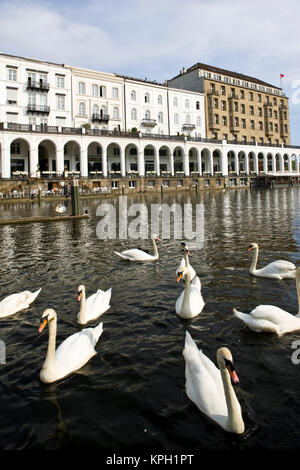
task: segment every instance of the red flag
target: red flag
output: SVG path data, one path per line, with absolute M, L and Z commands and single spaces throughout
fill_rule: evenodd
M 286 76 L 284 74 L 280 74 L 280 78 L 282 78 Z

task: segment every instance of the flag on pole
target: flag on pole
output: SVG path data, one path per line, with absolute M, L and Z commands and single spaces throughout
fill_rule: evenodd
M 286 76 L 284 74 L 280 74 L 280 78 L 282 78 Z

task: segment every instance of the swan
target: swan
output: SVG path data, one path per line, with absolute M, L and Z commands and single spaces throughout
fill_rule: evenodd
M 235 393 L 231 383 L 240 383 L 234 367 L 231 353 L 228 348 L 222 347 L 217 350 L 217 361 L 219 370 L 215 365 L 197 346 L 188 331 L 186 331 L 185 346 L 183 351 L 186 367 L 185 366 L 186 393 L 189 399 L 194 402 L 199 409 L 210 418 L 225 430 L 232 433 L 241 434 L 246 430 L 242 416 L 241 407 Z
M 66 212 L 66 207 L 64 205 L 60 204 L 56 206 L 55 211 L 62 214 L 62 213 Z
M 48 323 L 49 327 L 49 334 L 48 347 L 46 357 L 40 373 L 40 380 L 44 383 L 51 383 L 61 379 L 84 366 L 96 353 L 95 346 L 103 330 L 103 324 L 102 322 L 94 328 L 87 328 L 70 336 L 61 343 L 56 350 L 56 340 L 57 318 L 56 312 L 51 308 L 45 310 L 42 315 L 42 322 L 38 330 L 40 334 Z
M 248 252 L 254 251 L 254 255 L 252 261 L 249 272 L 255 276 L 263 277 L 280 279 L 287 278 L 294 278 L 295 276 L 296 267 L 293 263 L 283 260 L 279 260 L 272 262 L 263 268 L 259 269 L 256 269 L 257 261 L 258 259 L 259 247 L 257 243 L 253 243 L 249 245 Z
M 126 250 L 120 253 L 115 251 L 113 252 L 116 254 L 122 258 L 122 259 L 132 261 L 148 261 L 157 260 L 159 257 L 158 251 L 156 243 L 156 240 L 160 241 L 160 239 L 157 234 L 152 234 L 151 238 L 153 243 L 154 255 L 152 255 L 140 249 L 140 248 L 136 249 L 132 249 Z
M 185 246 L 185 254 L 180 263 L 176 271 L 176 275 L 178 276 L 179 270 L 185 266 L 187 266 L 188 267 L 190 272 L 190 277 L 192 281 L 195 278 L 196 274 L 196 272 L 194 268 L 190 265 L 188 255 L 189 257 L 190 253 L 189 248 Z
M 12 294 L 3 299 L 0 303 L 0 318 L 6 317 L 14 314 L 21 310 L 29 308 L 29 306 L 36 298 L 40 294 L 41 288 L 33 293 L 29 291 L 25 291 L 18 293 Z
M 233 311 L 234 315 L 241 320 L 252 330 L 256 332 L 267 332 L 276 333 L 279 337 L 286 333 L 300 329 L 300 266 L 296 271 L 296 285 L 298 301 L 298 314 L 294 315 L 291 314 L 282 309 L 272 305 L 261 305 L 252 310 L 249 314 L 243 313 L 234 308 Z
M 178 276 L 175 282 L 179 282 L 181 279 L 185 279 L 185 288 L 177 300 L 175 306 L 176 313 L 181 317 L 185 319 L 192 318 L 200 314 L 203 309 L 205 304 L 201 294 L 201 284 L 200 279 L 196 275 L 192 282 L 191 281 L 189 268 L 185 266 L 178 271 Z
M 77 322 L 80 324 L 85 324 L 89 321 L 96 319 L 110 308 L 110 304 L 111 294 L 112 289 L 111 288 L 106 291 L 99 289 L 98 288 L 97 292 L 87 298 L 86 299 L 85 285 L 78 285 L 78 295 L 77 299 L 80 303 L 80 310 L 77 317 Z

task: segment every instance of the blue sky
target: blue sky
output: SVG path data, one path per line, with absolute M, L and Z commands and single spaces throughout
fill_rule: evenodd
M 290 99 L 291 144 L 300 144 L 300 51 L 299 30 L 300 2 L 293 0 L 278 2 L 267 0 L 252 0 L 248 2 L 237 0 L 115 0 L 56 0 L 42 1 L 0 0 L 0 50 L 5 53 L 126 75 L 162 82 L 178 74 L 182 67 L 189 67 L 198 62 L 202 62 L 256 77 L 280 87 L 280 73 L 284 73 L 283 90 Z

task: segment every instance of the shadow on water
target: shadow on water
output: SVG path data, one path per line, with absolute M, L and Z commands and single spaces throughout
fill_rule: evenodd
M 300 421 L 300 373 L 291 360 L 293 340 L 300 338 L 297 332 L 279 338 L 249 331 L 232 313 L 234 306 L 247 313 L 260 304 L 274 304 L 292 313 L 298 312 L 296 288 L 293 280 L 276 281 L 254 278 L 249 275 L 250 258 L 247 252 L 248 245 L 255 240 L 260 246 L 259 266 L 263 266 L 276 259 L 286 259 L 299 265 L 300 189 L 296 187 L 261 191 L 239 190 L 171 195 L 164 194 L 163 203 L 170 204 L 200 203 L 204 205 L 204 239 L 201 249 L 192 251 L 190 261 L 200 278 L 205 306 L 202 313 L 191 321 L 183 321 L 175 314 L 175 303 L 184 286 L 176 284 L 175 271 L 182 257 L 179 240 L 165 237 L 158 246 L 160 257 L 157 262 L 136 264 L 121 261 L 113 252 L 140 246 L 152 252 L 151 240 L 114 239 L 102 240 L 97 237 L 96 230 L 99 219 L 96 212 L 101 200 L 82 200 L 83 210 L 88 209 L 90 219 L 47 224 L 34 224 L 0 227 L 0 272 L 1 276 L 0 299 L 17 291 L 43 289 L 30 308 L 11 317 L 0 320 L 0 338 L 6 344 L 6 364 L 0 364 L 0 389 L 2 402 L 1 449 L 62 449 L 91 448 L 107 452 L 114 449 L 169 450 L 261 450 L 299 450 L 298 430 Z M 241 404 L 247 431 L 242 437 L 230 436 L 207 419 L 187 397 L 185 391 L 185 364 L 182 354 L 186 329 L 190 332 L 197 344 L 212 361 L 216 362 L 216 350 L 222 346 L 230 347 L 241 382 L 236 392 Z M 37 335 L 42 312 L 49 307 L 55 308 L 58 316 L 57 345 L 78 330 L 76 293 L 78 284 L 85 284 L 87 295 L 112 287 L 111 307 L 101 318 L 104 324 L 104 331 L 96 347 L 97 355 L 78 372 L 50 387 L 40 383 L 39 374 L 47 351 L 48 334 Z M 20 203 L 0 208 L 4 217 L 53 214 L 53 203 L 42 202 L 40 208 L 37 203 Z M 128 196 L 128 206 L 142 201 L 150 212 L 150 206 L 161 202 L 161 196 Z M 118 197 L 104 200 L 118 208 Z

